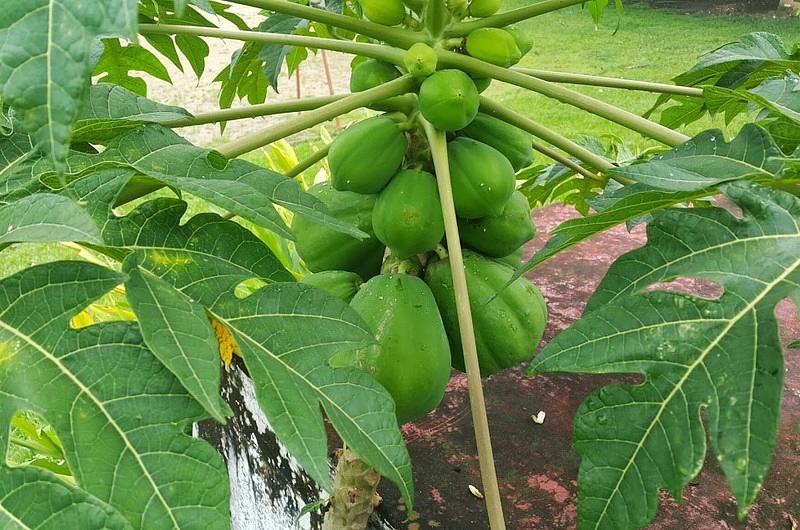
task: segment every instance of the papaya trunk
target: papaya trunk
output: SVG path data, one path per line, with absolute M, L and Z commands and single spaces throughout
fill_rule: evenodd
M 377 492 L 377 489 L 381 476 L 364 463 L 350 450 L 344 448 L 338 452 L 338 461 L 334 476 L 333 492 L 323 526 L 323 530 L 363 530 L 367 527 L 369 519 L 381 499 Z

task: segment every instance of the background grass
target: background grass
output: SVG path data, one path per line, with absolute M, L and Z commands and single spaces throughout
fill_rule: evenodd
M 695 64 L 699 56 L 747 33 L 757 31 L 771 32 L 783 37 L 789 47 L 800 40 L 800 19 L 777 20 L 745 17 L 722 17 L 674 13 L 637 6 L 630 6 L 625 9 L 616 32 L 618 20 L 612 10 L 598 27 L 579 6 L 548 14 L 519 25 L 534 38 L 534 49 L 520 65 L 542 69 L 575 72 L 665 82 Z M 521 89 L 496 83 L 486 93 L 514 109 L 573 138 L 583 134 L 601 137 L 610 134 L 636 144 L 647 144 L 639 135 L 595 116 Z M 0 254 L 0 277 L 41 262 L 63 259 L 77 259 L 77 252 L 60 245 L 27 245 L 16 245 Z M 655 100 L 655 96 L 645 93 L 587 87 L 573 87 L 582 92 L 600 98 L 637 113 L 645 112 Z M 684 132 L 694 134 L 703 129 L 724 124 L 708 120 L 694 125 Z M 506 0 L 505 7 L 509 9 L 529 4 L 527 0 Z M 311 152 L 312 147 L 305 143 L 297 146 L 298 156 L 303 157 Z M 264 156 L 255 154 L 248 157 L 251 161 L 264 162 Z M 197 201 L 191 201 L 194 210 L 198 208 Z

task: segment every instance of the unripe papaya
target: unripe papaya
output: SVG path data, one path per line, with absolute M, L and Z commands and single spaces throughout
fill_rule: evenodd
M 404 64 L 408 72 L 414 76 L 420 78 L 426 78 L 435 72 L 438 64 L 438 57 L 435 51 L 428 45 L 422 42 L 413 44 L 404 55 Z
M 430 173 L 414 170 L 406 170 L 398 173 L 380 194 L 373 210 L 373 228 L 378 239 L 386 245 L 398 259 L 404 259 L 433 249 L 444 237 L 444 225 L 435 178 Z
M 428 77 L 421 85 L 419 93 L 419 105 L 422 115 L 437 129 L 447 131 L 454 131 L 466 127 L 474 118 L 478 112 L 480 102 L 478 90 L 470 77 L 459 70 L 441 70 Z
M 372 374 L 394 399 L 399 424 L 423 417 L 437 406 L 442 399 L 450 376 L 450 352 L 446 333 L 434 299 L 428 286 L 419 278 L 403 274 L 386 274 L 375 277 L 362 286 L 351 302 L 351 306 L 362 318 L 375 336 L 377 344 L 363 349 L 336 355 L 331 361 L 332 366 L 350 366 L 360 368 Z
M 460 20 L 467 16 L 469 11 L 468 7 L 468 0 L 446 0 L 446 6 L 449 11 L 455 20 Z
M 458 221 L 460 238 L 467 246 L 487 256 L 501 258 L 510 254 L 535 236 L 535 227 L 530 216 L 530 208 L 527 198 L 519 191 L 515 191 L 500 215 L 475 219 L 462 219 Z
M 404 21 L 406 16 L 404 3 L 400 0 L 359 0 L 364 14 L 368 19 L 379 24 L 390 26 L 394 26 L 400 24 Z
M 474 17 L 481 18 L 490 16 L 496 13 L 500 8 L 503 0 L 471 0 L 469 7 L 469 14 Z
M 350 127 L 335 139 L 331 146 L 328 156 L 332 185 L 339 191 L 351 191 L 364 194 L 375 194 L 385 187 L 401 166 L 407 146 L 406 137 L 395 122 L 385 117 L 373 117 L 360 122 Z
M 333 296 L 349 303 L 358 291 L 359 287 L 364 283 L 362 279 L 358 274 L 348 271 L 331 270 L 311 274 L 302 279 L 301 282 L 320 289 Z
M 353 93 L 367 90 L 388 82 L 400 77 L 400 72 L 392 64 L 374 59 L 371 59 L 358 64 L 352 71 L 350 81 L 350 89 Z
M 509 67 L 518 62 L 522 58 L 522 53 L 518 46 L 514 37 L 511 33 L 499 28 L 480 28 L 471 32 L 468 36 L 466 42 L 466 49 L 470 56 L 490 63 L 502 67 Z
M 509 255 L 495 259 L 499 262 L 510 266 L 516 270 L 521 263 L 523 256 L 524 247 L 520 247 Z
M 470 125 L 463 129 L 460 134 L 484 143 L 500 151 L 511 163 L 515 172 L 532 164 L 534 155 L 531 136 L 526 132 L 501 120 L 485 114 L 479 113 Z
M 513 268 L 470 251 L 464 251 L 464 262 L 481 374 L 483 378 L 530 359 L 542 338 L 547 320 L 547 308 L 541 292 L 525 278 L 519 278 L 506 287 L 514 272 Z M 428 265 L 425 278 L 437 302 L 450 342 L 454 367 L 463 371 L 465 367 L 463 358 L 449 258 Z
M 295 216 L 292 226 L 296 239 L 296 250 L 310 271 L 315 272 L 334 270 L 355 272 L 363 278 L 370 278 L 379 272 L 385 250 L 384 246 L 374 235 L 372 227 L 372 213 L 377 197 L 373 195 L 365 195 L 349 192 L 336 191 L 328 182 L 318 184 L 309 189 L 309 193 L 317 197 L 326 205 L 331 216 L 354 225 L 366 233 L 370 234 L 370 238 L 362 240 L 341 233 L 300 216 Z
M 448 143 L 448 151 L 454 202 L 457 215 L 462 218 L 469 219 L 500 215 L 515 189 L 516 179 L 514 171 L 509 161 L 497 150 L 487 145 L 467 137 L 460 137 Z

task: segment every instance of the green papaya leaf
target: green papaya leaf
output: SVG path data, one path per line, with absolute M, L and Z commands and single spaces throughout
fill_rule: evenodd
M 307 472 L 327 491 L 331 488 L 327 438 L 320 410 L 320 405 L 346 444 L 379 473 L 396 483 L 407 500 L 411 502 L 411 467 L 394 412 L 394 403 L 388 393 L 369 375 L 358 370 L 331 368 L 327 361 L 336 353 L 362 347 L 374 341 L 372 335 L 355 312 L 344 302 L 306 285 L 286 282 L 269 284 L 242 300 L 235 296 L 236 287 L 246 280 L 262 277 L 257 272 L 249 272 L 240 264 L 247 260 L 259 267 L 261 259 L 241 250 L 238 263 L 220 258 L 231 254 L 208 251 L 204 257 L 182 249 L 141 250 L 127 259 L 173 286 L 190 299 L 202 304 L 216 320 L 225 326 L 236 340 L 256 389 L 256 394 L 273 430 Z M 207 244 L 218 244 L 221 238 L 208 237 Z
M 112 140 L 104 152 L 92 155 L 74 154 L 68 159 L 68 170 L 71 175 L 82 175 L 109 166 L 129 168 L 178 189 L 193 194 L 261 226 L 271 229 L 283 237 L 294 239 L 273 203 L 355 237 L 368 237 L 355 227 L 327 215 L 324 204 L 301 189 L 296 181 L 251 163 L 237 159 L 228 161 L 212 151 L 194 146 L 169 129 L 151 123 L 130 131 Z M 51 178 L 47 181 L 54 187 L 58 186 L 57 179 Z M 41 168 L 43 178 L 47 179 L 47 168 Z
M 742 209 L 742 219 L 720 208 L 676 209 L 658 214 L 648 228 L 648 244 L 617 259 L 591 300 L 584 317 L 553 340 L 532 363 L 531 372 L 640 373 L 646 377 L 642 385 L 609 385 L 591 394 L 581 406 L 575 419 L 573 441 L 582 459 L 579 474 L 579 524 L 581 528 L 633 529 L 646 525 L 656 514 L 660 488 L 667 488 L 678 500 L 684 487 L 700 472 L 706 453 L 705 416 L 707 436 L 738 503 L 740 517 L 744 516 L 756 497 L 766 477 L 775 445 L 783 388 L 784 364 L 774 306 L 786 297 L 800 301 L 800 198 L 748 182 L 723 185 L 722 191 Z M 649 287 L 681 277 L 701 278 L 718 283 L 725 291 L 717 300 L 660 290 L 645 292 Z
M 205 409 L 213 418 L 222 423 L 233 413 L 219 394 L 221 363 L 217 339 L 208 322 L 208 318 L 203 307 L 162 280 L 126 261 L 125 273 L 129 276 L 125 284 L 127 298 L 138 319 L 145 342 L 158 359 L 176 375 L 186 389 Z
M 118 85 L 103 83 L 91 86 L 83 111 L 73 130 L 72 141 L 81 142 L 103 143 L 119 135 L 144 123 L 158 123 L 190 117 L 190 113 L 184 109 L 151 101 Z
M 0 404 L 0 424 L 7 424 L 17 410 L 30 410 L 44 417 L 56 430 L 77 486 L 118 510 L 136 528 L 179 530 L 203 521 L 204 528 L 229 528 L 229 495 L 226 470 L 221 457 L 211 445 L 185 434 L 192 422 L 205 418 L 203 410 L 181 386 L 178 380 L 145 348 L 135 322 L 110 322 L 72 330 L 69 323 L 75 314 L 122 282 L 123 275 L 88 262 L 51 262 L 27 269 L 0 281 L 0 390 L 4 397 Z M 1 429 L 0 446 L 8 445 L 8 429 Z
M 98 36 L 119 36 L 135 40 L 137 0 L 97 0 L 90 2 L 82 0 L 21 0 L 13 2 L 5 2 L 0 12 L 0 98 L 15 110 L 24 127 L 31 135 L 35 145 L 51 159 L 57 172 L 62 172 L 67 154 L 72 123 L 78 118 L 89 84 L 89 78 L 92 71 L 92 47 Z
M 57 530 L 70 529 L 93 530 L 132 530 L 130 523 L 113 508 L 79 489 L 73 487 L 49 473 L 32 468 L 7 469 L 0 469 L 0 527 L 9 530 Z
M 635 184 L 626 188 L 626 193 L 600 212 L 595 214 L 566 221 L 554 229 L 544 247 L 533 255 L 531 259 L 521 267 L 516 275 L 520 275 L 536 267 L 556 254 L 581 242 L 625 222 L 683 203 L 713 194 L 710 190 L 688 191 L 672 191 L 655 189 L 648 186 Z
M 31 185 L 33 178 L 31 172 L 34 162 L 40 158 L 33 145 L 29 135 L 19 132 L 15 132 L 8 136 L 0 136 L 0 200 L 8 201 L 11 194 Z
M 205 70 L 206 60 L 210 53 L 210 49 L 208 45 L 202 38 L 190 35 L 176 35 L 175 42 L 183 55 L 185 56 L 198 79 L 202 76 Z
M 131 75 L 132 71 L 143 72 L 171 84 L 171 78 L 168 71 L 155 54 L 143 47 L 132 43 L 123 46 L 118 39 L 102 39 L 103 51 L 91 75 L 99 77 L 99 82 L 119 85 L 141 96 L 147 96 L 147 84 L 143 78 Z
M 0 244 L 26 242 L 51 242 L 76 241 L 99 244 L 102 242 L 99 228 L 95 222 L 78 203 L 65 196 L 52 194 L 34 194 L 0 207 Z
M 648 162 L 612 169 L 608 173 L 654 187 L 674 191 L 695 191 L 719 184 L 723 182 L 750 178 L 773 179 L 777 177 L 784 167 L 783 154 L 765 129 L 753 124 L 747 124 L 730 143 L 726 142 L 721 130 L 706 131 L 677 147 L 660 155 L 655 156 Z

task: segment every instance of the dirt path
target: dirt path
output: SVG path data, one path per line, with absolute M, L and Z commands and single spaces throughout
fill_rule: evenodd
M 159 102 L 181 106 L 192 112 L 216 110 L 220 85 L 212 80 L 229 62 L 232 54 L 243 45 L 237 41 L 214 39 L 206 39 L 212 51 L 207 59 L 206 73 L 198 80 L 185 60 L 183 73 L 165 59 L 173 84 L 148 78 L 148 97 Z M 265 118 L 248 119 L 229 123 L 223 137 L 218 125 L 207 125 L 182 129 L 180 133 L 197 145 L 208 146 L 218 144 L 224 139 L 232 139 L 279 121 L 281 117 L 273 116 Z M 329 90 L 320 53 L 316 55 L 310 54 L 309 60 L 301 66 L 301 92 L 303 97 L 328 94 Z M 327 55 L 331 71 L 335 93 L 345 93 L 348 89 L 350 56 L 329 52 Z M 296 98 L 296 81 L 294 77 L 288 79 L 285 70 L 279 82 L 279 93 L 270 89 L 266 101 L 278 101 Z M 255 8 L 239 7 L 233 10 L 254 27 L 263 19 Z M 247 102 L 235 101 L 234 106 L 246 106 Z M 221 27 L 234 27 L 226 22 Z

